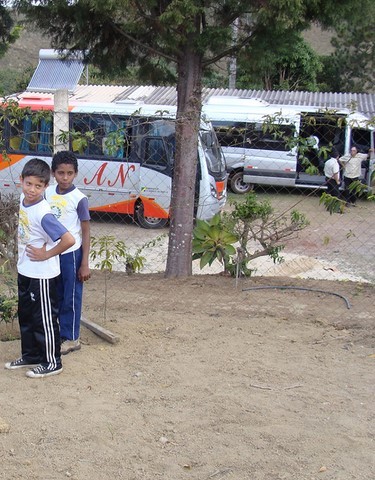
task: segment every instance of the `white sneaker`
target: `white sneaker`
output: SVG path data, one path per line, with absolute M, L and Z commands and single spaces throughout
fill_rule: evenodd
M 81 349 L 81 345 L 79 339 L 75 340 L 64 340 L 61 344 L 61 355 L 65 355 L 71 352 L 76 351 Z

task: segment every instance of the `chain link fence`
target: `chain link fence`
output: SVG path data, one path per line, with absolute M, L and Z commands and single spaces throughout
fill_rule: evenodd
M 227 160 L 228 188 L 226 204 L 221 153 L 210 126 L 202 125 L 197 149 L 198 163 L 196 182 L 195 209 L 196 216 L 207 220 L 219 210 L 229 212 L 233 209 L 232 202 L 241 203 L 249 192 L 253 192 L 260 202 L 269 202 L 274 218 L 281 218 L 295 210 L 305 215 L 309 225 L 279 241 L 280 249 L 278 259 L 263 254 L 249 263 L 253 276 L 279 276 L 333 280 L 351 280 L 374 283 L 375 203 L 363 196 L 357 200 L 356 208 L 346 206 L 342 184 L 340 213 L 333 213 L 319 200 L 326 187 L 324 163 L 332 154 L 343 155 L 352 144 L 365 154 L 373 144 L 373 131 L 360 125 L 349 128 L 345 118 L 339 116 L 334 119 L 315 115 L 314 119 L 297 127 L 291 122 L 283 129 L 279 118 L 277 129 L 270 128 L 270 117 L 262 121 L 240 122 L 237 118 L 213 122 Z M 88 197 L 92 213 L 91 226 L 92 246 L 90 263 L 95 275 L 100 269 L 115 272 L 149 274 L 161 273 L 165 271 L 168 243 L 168 219 L 175 152 L 175 124 L 170 112 L 157 112 L 150 106 L 138 110 L 129 105 L 128 113 L 91 112 L 80 110 L 71 112 L 67 123 L 66 111 L 53 116 L 49 109 L 30 113 L 35 104 L 21 114 L 15 106 L 9 106 L 2 117 L 1 199 L 19 192 L 19 176 L 25 162 L 32 157 L 42 158 L 50 163 L 55 145 L 73 150 L 79 159 L 79 172 L 75 183 Z M 194 261 L 193 274 L 221 273 L 224 267 L 218 260 L 201 270 L 198 261 Z M 363 186 L 370 187 L 373 160 L 365 160 L 362 165 L 360 179 Z M 97 284 L 87 282 L 85 289 L 86 300 L 98 295 Z M 275 179 L 263 185 L 260 173 L 262 169 Z M 232 167 L 237 149 L 243 165 Z M 260 245 L 248 238 L 252 251 L 256 252 Z M 6 242 L 4 225 L 7 219 L 2 219 L 2 243 Z M 60 126 L 69 125 L 69 133 Z M 271 221 L 267 227 L 271 232 L 273 225 Z

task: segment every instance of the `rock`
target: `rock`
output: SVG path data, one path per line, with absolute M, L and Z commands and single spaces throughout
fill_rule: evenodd
M 0 419 L 0 433 L 8 433 L 10 430 L 10 425 L 7 423 L 1 418 Z

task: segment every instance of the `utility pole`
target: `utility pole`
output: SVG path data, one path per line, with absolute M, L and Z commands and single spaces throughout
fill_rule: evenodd
M 229 89 L 234 89 L 236 88 L 236 84 L 237 62 L 237 57 L 238 56 L 234 55 L 229 58 L 228 62 L 229 78 Z M 235 45 L 237 41 L 238 35 L 238 18 L 236 18 L 232 26 L 232 44 Z

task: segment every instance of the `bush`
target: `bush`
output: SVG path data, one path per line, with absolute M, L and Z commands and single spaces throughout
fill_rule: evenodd
M 16 269 L 17 259 L 17 240 L 18 220 L 19 198 L 14 195 L 0 195 L 0 260 L 7 263 L 7 267 L 10 271 L 14 271 Z

